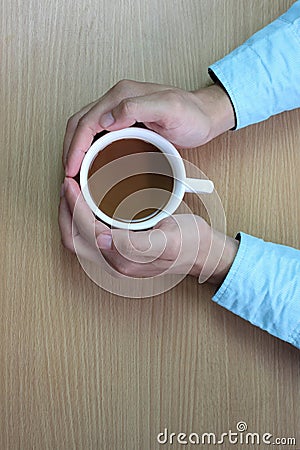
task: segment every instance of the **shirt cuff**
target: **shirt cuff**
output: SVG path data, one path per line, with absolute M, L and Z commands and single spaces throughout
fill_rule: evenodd
M 223 283 L 213 297 L 213 301 L 275 336 L 300 348 L 300 251 L 286 246 L 270 243 L 244 233 L 239 233 L 240 244 L 237 254 L 229 272 Z
M 280 112 L 300 107 L 300 1 L 297 1 L 285 14 L 255 34 L 242 45 L 219 61 L 209 67 L 209 73 L 213 80 L 217 79 L 228 93 L 234 108 L 236 116 L 236 129 L 262 121 Z

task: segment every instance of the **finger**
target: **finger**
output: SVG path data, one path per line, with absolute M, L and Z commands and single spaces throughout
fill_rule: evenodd
M 115 277 L 123 276 L 133 278 L 150 278 L 154 276 L 164 274 L 171 262 L 158 260 L 154 262 L 147 263 L 143 263 L 143 264 L 131 261 L 119 254 L 116 250 L 110 251 L 105 251 L 101 250 L 108 264 L 112 271 L 106 269 L 109 273 Z
M 178 126 L 179 121 L 182 120 L 182 104 L 180 94 L 175 90 L 165 89 L 164 92 L 157 92 L 146 95 L 132 97 L 123 99 L 116 107 L 109 111 L 100 118 L 100 123 L 112 132 L 133 125 L 136 121 L 146 123 L 153 129 L 155 128 L 160 130 L 164 127 L 169 129 Z
M 66 168 L 68 154 L 69 148 L 73 138 L 76 129 L 78 125 L 79 120 L 99 101 L 97 100 L 87 105 L 74 115 L 68 120 L 65 134 L 64 138 L 63 149 L 63 156 L 62 160 L 64 168 Z
M 107 226 L 96 220 L 92 212 L 86 203 L 84 199 L 80 190 L 79 186 L 74 179 L 66 178 L 65 183 L 65 195 L 72 217 L 72 221 L 76 226 L 80 235 L 91 245 L 96 246 L 95 236 L 95 232 L 100 233 L 109 230 Z
M 71 142 L 67 142 L 68 146 L 68 157 L 66 161 L 66 172 L 67 176 L 74 177 L 78 172 L 85 153 L 87 151 L 91 144 L 95 135 L 106 128 L 99 124 L 99 119 L 104 112 L 108 109 L 110 109 L 117 105 L 120 100 L 120 93 L 118 92 L 124 83 L 119 82 L 108 91 L 99 99 L 93 103 L 91 108 L 83 108 L 83 113 L 70 124 L 71 131 L 68 134 L 68 139 Z M 123 94 L 122 99 L 126 94 L 126 90 L 123 86 Z
M 72 252 L 75 252 L 73 240 L 72 229 L 72 216 L 65 197 L 64 196 L 60 198 L 59 211 L 59 215 L 58 219 L 62 242 L 65 248 Z
M 102 255 L 98 247 L 92 246 L 80 235 L 77 227 L 72 218 L 71 212 L 68 205 L 67 200 L 64 195 L 60 198 L 59 211 L 59 216 L 58 218 L 61 235 L 61 239 L 64 246 L 66 248 L 73 253 L 77 253 L 76 254 L 83 267 L 86 265 L 80 260 L 84 259 L 92 262 L 97 264 L 97 265 L 101 264 L 106 270 L 110 270 L 105 260 L 105 255 Z
M 92 246 L 79 234 L 76 236 L 74 236 L 74 246 L 75 252 L 80 263 L 84 270 L 86 266 L 85 260 L 97 264 L 97 266 L 103 266 L 103 268 L 106 268 L 107 264 L 100 250 L 94 247 L 96 246 Z
M 114 86 L 83 115 L 79 119 L 70 144 L 68 154 L 68 158 L 66 168 L 66 174 L 71 177 L 75 176 L 78 172 L 85 152 L 88 150 L 95 135 L 105 129 L 111 130 L 109 123 L 105 118 L 101 120 L 103 115 L 110 112 L 125 98 L 148 94 L 155 91 L 161 91 L 169 88 L 168 87 L 151 83 L 145 83 L 128 80 L 122 80 Z
M 91 266 L 87 266 L 85 260 L 102 266 L 104 270 L 114 277 L 119 278 L 127 277 L 136 278 L 153 276 L 161 272 L 161 269 L 157 268 L 157 266 L 140 264 L 134 263 L 126 259 L 115 250 L 111 251 L 102 251 L 102 255 L 99 250 L 92 246 L 82 238 L 76 229 L 72 231 L 72 216 L 65 197 L 62 196 L 59 207 L 59 224 L 61 232 L 61 237 L 64 247 L 76 254 L 84 270 L 89 271 Z
M 132 262 L 141 263 L 146 262 L 148 263 L 158 258 L 163 258 L 167 243 L 166 233 L 158 229 L 144 232 L 129 232 L 126 230 L 114 230 L 110 233 L 107 232 L 97 235 L 97 242 L 100 249 L 107 250 L 117 250 L 117 252 L 125 258 Z
M 115 250 L 99 250 L 89 244 L 79 233 L 73 225 L 73 233 L 72 230 L 72 216 L 65 197 L 62 197 L 60 202 L 59 211 L 59 223 L 61 232 L 62 242 L 65 247 L 66 248 L 76 254 L 84 270 L 90 270 L 90 266 L 86 266 L 85 260 L 86 260 L 101 266 L 111 275 L 118 278 L 122 277 L 139 278 L 152 277 L 162 273 L 166 270 L 163 261 L 161 266 L 160 262 L 148 264 L 141 264 L 129 260 Z
M 73 253 L 77 253 L 76 254 L 80 261 L 83 257 L 83 259 L 93 262 L 97 264 L 104 264 L 103 258 L 100 251 L 96 248 L 89 245 L 80 235 L 76 227 L 72 229 L 72 217 L 65 197 L 63 197 L 60 202 L 59 211 L 59 222 L 61 233 L 61 237 L 64 247 Z

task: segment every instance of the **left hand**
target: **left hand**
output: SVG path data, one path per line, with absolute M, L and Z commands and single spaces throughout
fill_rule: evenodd
M 161 221 L 152 229 L 148 231 L 135 232 L 116 229 L 112 230 L 101 222 L 96 220 L 83 198 L 79 187 L 74 179 L 66 178 L 60 203 L 59 212 L 59 225 L 64 246 L 73 252 L 86 259 L 99 262 L 99 248 L 107 261 L 119 274 L 131 277 L 149 277 L 158 275 L 167 271 L 170 274 L 188 274 L 198 276 L 203 271 L 211 283 L 219 285 L 226 275 L 234 259 L 238 246 L 238 242 L 212 229 L 201 217 L 189 214 L 171 216 Z M 76 213 L 74 214 L 77 198 Z

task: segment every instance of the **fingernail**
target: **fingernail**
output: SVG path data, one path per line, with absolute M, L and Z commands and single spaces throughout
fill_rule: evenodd
M 115 121 L 115 120 L 112 114 L 109 112 L 110 113 L 105 113 L 102 117 L 100 121 L 101 126 L 104 128 L 106 128 L 112 125 Z
M 97 242 L 100 249 L 107 250 L 111 250 L 112 248 L 112 238 L 111 234 L 102 234 L 104 233 L 100 234 L 98 238 L 97 237 Z

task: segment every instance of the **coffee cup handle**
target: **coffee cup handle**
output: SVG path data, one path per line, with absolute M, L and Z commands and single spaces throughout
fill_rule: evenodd
M 186 178 L 185 181 L 185 191 L 187 192 L 202 193 L 212 193 L 214 189 L 214 185 L 212 181 L 210 180 L 202 179 L 190 178 Z

